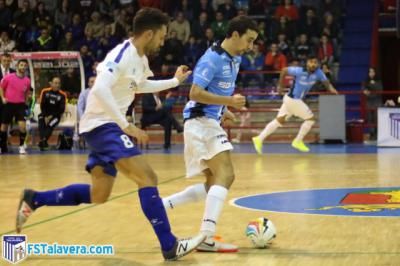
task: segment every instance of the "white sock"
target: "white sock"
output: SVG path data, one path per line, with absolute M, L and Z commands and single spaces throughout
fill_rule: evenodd
M 276 131 L 276 129 L 282 126 L 276 119 L 275 119 L 266 125 L 266 126 L 263 130 L 258 136 L 262 141 L 267 137 L 272 134 L 272 133 Z
M 214 236 L 216 231 L 216 225 L 224 204 L 226 198 L 229 191 L 224 187 L 217 185 L 213 185 L 209 190 L 206 199 L 205 209 L 203 219 L 200 230 L 201 232 L 209 237 Z
M 302 141 L 303 139 L 306 135 L 311 129 L 315 122 L 314 120 L 307 120 L 303 122 L 298 133 L 298 134 L 295 139 L 298 141 Z
M 186 203 L 199 201 L 204 199 L 207 195 L 207 192 L 204 184 L 200 183 L 201 184 L 196 184 L 188 187 L 184 190 L 175 194 L 171 195 L 167 197 L 163 198 L 163 204 L 166 210 L 167 209 L 171 209 L 175 208 L 175 207 Z

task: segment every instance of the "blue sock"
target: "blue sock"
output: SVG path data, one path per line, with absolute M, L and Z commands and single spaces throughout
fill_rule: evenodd
M 156 187 L 147 187 L 139 189 L 139 196 L 142 209 L 145 215 L 151 224 L 157 236 L 163 251 L 168 251 L 172 249 L 176 241 L 176 237 L 172 234 L 168 218 L 164 207 L 161 199 L 159 196 L 158 191 Z
M 35 192 L 33 199 L 35 209 L 44 206 L 71 206 L 78 205 L 82 203 L 91 203 L 90 190 L 90 185 L 86 184 L 73 184 L 60 189 L 46 191 L 42 192 Z

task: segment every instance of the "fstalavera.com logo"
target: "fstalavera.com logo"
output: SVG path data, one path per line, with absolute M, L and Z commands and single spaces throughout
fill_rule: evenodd
M 2 240 L 2 258 L 11 263 L 15 264 L 23 260 L 27 257 L 27 253 L 26 248 L 27 239 L 26 235 L 3 235 Z

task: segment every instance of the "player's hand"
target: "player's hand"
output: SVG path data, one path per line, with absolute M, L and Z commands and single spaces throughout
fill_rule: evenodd
M 370 91 L 369 90 L 365 90 L 363 92 L 365 96 L 366 94 L 366 96 L 370 95 Z
M 3 97 L 2 99 L 2 103 L 5 104 L 7 104 L 7 100 Z
M 228 126 L 232 125 L 236 122 L 236 118 L 235 114 L 230 111 L 227 108 L 221 119 L 221 121 L 224 126 Z
M 192 72 L 193 71 L 190 71 L 188 66 L 184 65 L 182 65 L 178 67 L 175 73 L 174 77 L 178 79 L 179 81 L 179 83 L 181 83 L 187 79 L 188 77 Z
M 149 139 L 149 138 L 145 131 L 142 130 L 138 128 L 132 124 L 129 124 L 129 126 L 123 129 L 124 133 L 128 135 L 137 139 L 138 144 L 147 144 Z
M 230 103 L 228 105 L 233 107 L 237 109 L 240 109 L 245 106 L 246 102 L 246 97 L 240 94 L 234 94 L 230 99 Z
M 283 96 L 284 94 L 284 87 L 283 89 L 280 85 L 279 87 L 278 85 L 277 90 L 278 95 Z

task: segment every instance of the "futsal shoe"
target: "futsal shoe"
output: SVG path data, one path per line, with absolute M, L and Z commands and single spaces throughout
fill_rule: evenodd
M 33 198 L 35 191 L 34 191 L 30 189 L 26 189 L 22 192 L 18 207 L 16 218 L 16 232 L 20 234 L 23 225 L 32 214 L 33 213 L 35 209 L 34 207 Z
M 302 140 L 295 140 L 297 139 L 293 140 L 291 146 L 296 149 L 302 152 L 309 152 L 309 148 L 306 146 Z
M 172 249 L 168 251 L 163 251 L 163 256 L 166 261 L 174 261 L 188 254 L 193 251 L 205 240 L 206 236 L 202 234 L 198 234 L 197 236 L 190 238 L 177 239 Z
M 252 138 L 252 141 L 255 149 L 257 153 L 261 155 L 263 151 L 262 152 L 263 148 L 263 141 L 259 138 L 261 137 L 256 136 Z
M 205 241 L 198 246 L 196 250 L 200 252 L 210 252 L 225 253 L 238 252 L 238 246 L 235 245 L 222 242 L 220 237 L 207 237 Z

